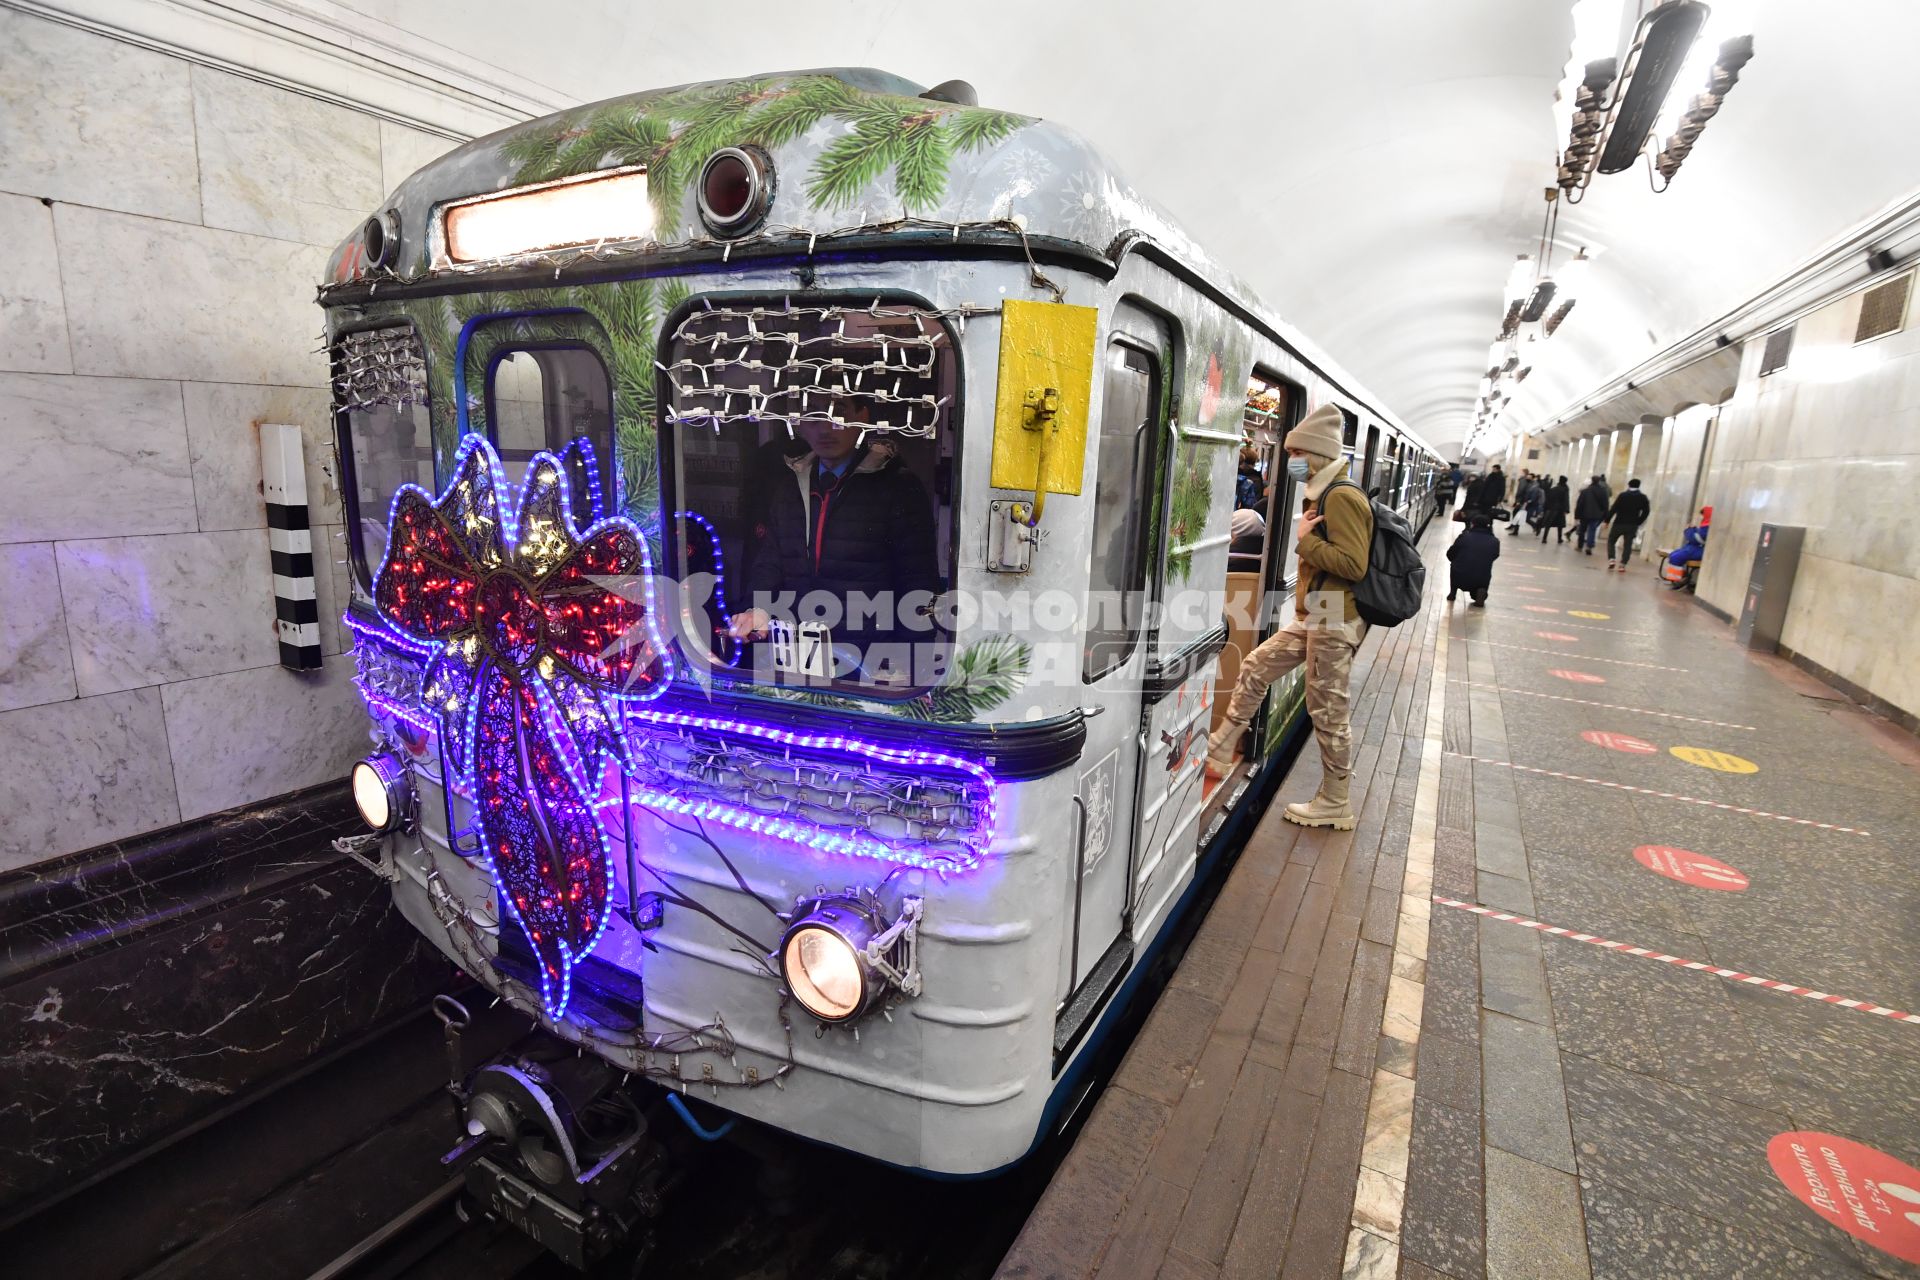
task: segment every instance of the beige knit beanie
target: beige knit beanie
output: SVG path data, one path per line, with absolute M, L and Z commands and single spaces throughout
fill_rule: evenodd
M 1288 433 L 1285 439 L 1285 447 L 1290 450 L 1298 449 L 1323 458 L 1336 459 L 1342 454 L 1344 418 L 1336 405 L 1329 403 L 1318 407 Z

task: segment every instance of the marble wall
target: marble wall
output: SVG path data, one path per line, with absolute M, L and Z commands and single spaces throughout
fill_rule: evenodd
M 0 734 L 10 762 L 0 779 L 0 872 L 339 777 L 366 743 L 339 618 L 349 581 L 314 293 L 328 250 L 410 171 L 454 145 L 449 138 L 13 9 L 0 9 L 7 73 L 0 81 L 0 236 L 10 263 L 0 282 L 0 447 L 14 465 L 0 509 Z M 306 676 L 279 669 L 256 435 L 262 421 L 303 427 L 326 666 Z
M 1858 345 L 1853 341 L 1861 306 L 1860 292 L 1835 299 L 1799 320 L 1788 364 L 1764 378 L 1758 372 L 1764 342 L 1747 341 L 1735 394 L 1717 413 L 1694 410 L 1671 421 L 1655 513 L 1673 537 L 1705 445 L 1705 466 L 1697 503 L 1714 506 L 1712 530 L 1697 592 L 1705 603 L 1738 618 L 1762 523 L 1806 527 L 1806 541 L 1782 637 L 1782 646 L 1908 717 L 1920 716 L 1920 611 L 1920 523 L 1915 520 L 1913 497 L 1920 489 L 1920 309 L 1910 297 L 1904 329 Z

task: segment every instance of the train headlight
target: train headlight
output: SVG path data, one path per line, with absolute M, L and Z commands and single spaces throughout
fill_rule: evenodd
M 753 228 L 764 216 L 771 201 L 772 189 L 771 165 L 762 152 L 750 147 L 725 147 L 714 152 L 704 163 L 697 188 L 697 202 L 702 219 L 714 233 L 724 236 L 740 235 Z
M 365 758 L 354 765 L 350 774 L 350 785 L 354 802 L 361 818 L 372 831 L 383 833 L 397 829 L 412 811 L 413 796 L 410 778 L 405 766 L 391 754 L 380 754 Z
M 891 924 L 872 893 L 851 893 L 804 900 L 798 906 L 778 952 L 781 973 L 787 988 L 807 1011 L 824 1023 L 849 1023 L 874 1008 L 890 987 L 916 996 L 921 988 L 917 962 L 917 927 L 921 912 L 921 899 L 907 898 L 898 917 Z

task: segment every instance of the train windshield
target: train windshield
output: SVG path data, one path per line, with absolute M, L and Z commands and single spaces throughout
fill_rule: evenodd
M 666 411 L 662 425 L 662 454 L 667 470 L 669 556 L 716 670 L 759 683 L 843 686 L 871 695 L 908 694 L 939 682 L 952 653 L 939 606 L 951 584 L 957 378 L 953 339 L 939 315 L 909 304 L 868 298 L 842 305 L 794 305 L 783 299 L 696 306 L 672 325 L 665 346 Z
M 490 433 L 510 482 L 519 485 L 533 456 L 544 451 L 560 457 L 570 480 L 571 511 L 582 528 L 606 513 L 603 496 L 613 458 L 612 384 L 601 358 L 583 342 L 507 348 L 493 355 L 487 384 Z
M 350 331 L 332 349 L 332 380 L 352 557 L 359 582 L 370 589 L 373 574 L 384 560 L 388 536 L 387 522 L 394 493 L 405 483 L 434 490 L 434 463 L 428 412 L 425 365 L 418 338 L 409 326 Z

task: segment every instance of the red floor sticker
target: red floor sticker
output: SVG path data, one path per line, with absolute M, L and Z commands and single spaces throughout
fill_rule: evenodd
M 1534 594 L 1545 594 L 1545 588 L 1521 585 L 1514 588 L 1518 592 Z
M 1579 637 L 1561 632 L 1541 630 L 1537 630 L 1533 633 L 1536 637 L 1554 641 L 1571 642 L 1577 642 Z
M 1589 673 L 1563 669 L 1550 669 L 1548 674 L 1571 682 L 1587 684 L 1604 684 L 1607 680 L 1603 677 Z
M 1613 750 L 1633 754 L 1656 754 L 1659 749 L 1656 745 L 1630 735 L 1596 730 L 1588 730 L 1581 733 L 1582 739 L 1591 744 Z
M 1668 878 L 1697 887 L 1733 892 L 1744 891 L 1751 882 L 1742 872 L 1707 855 L 1679 848 L 1659 845 L 1643 845 L 1634 850 L 1634 858 L 1646 868 Z
M 1920 1263 L 1920 1171 L 1884 1152 L 1835 1135 L 1817 1131 L 1790 1131 L 1778 1135 L 1769 1142 L 1767 1152 L 1772 1170 L 1789 1191 L 1821 1217 L 1846 1232 L 1901 1260 Z
M 1547 614 L 1556 614 L 1560 612 L 1558 609 L 1547 606 L 1530 604 L 1522 606 L 1524 609 L 1531 612 Z

